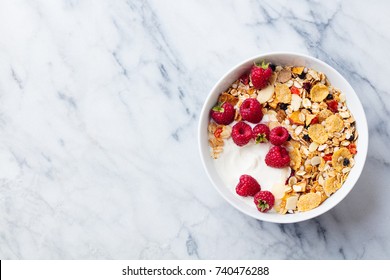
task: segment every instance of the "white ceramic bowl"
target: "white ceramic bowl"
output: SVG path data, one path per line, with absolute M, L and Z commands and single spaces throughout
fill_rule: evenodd
M 281 223 L 292 223 L 307 220 L 313 218 L 326 212 L 338 204 L 351 191 L 358 179 L 362 171 L 366 159 L 368 143 L 368 130 L 366 117 L 360 101 L 353 88 L 337 71 L 327 64 L 315 58 L 306 55 L 294 53 L 269 53 L 253 57 L 239 64 L 231 69 L 218 81 L 209 94 L 205 102 L 201 112 L 199 124 L 198 139 L 201 158 L 205 169 L 212 183 L 223 197 L 233 206 L 242 212 L 257 219 L 270 222 Z M 208 143 L 208 135 L 207 131 L 210 109 L 216 104 L 219 94 L 226 89 L 246 71 L 252 66 L 254 61 L 261 61 L 263 60 L 278 65 L 294 65 L 305 66 L 324 73 L 328 78 L 332 85 L 339 89 L 346 94 L 347 105 L 356 120 L 356 126 L 359 136 L 357 143 L 357 149 L 358 153 L 355 156 L 355 165 L 352 169 L 347 179 L 341 188 L 318 207 L 312 210 L 305 212 L 293 214 L 283 215 L 276 213 L 262 213 L 257 210 L 254 204 L 252 206 L 243 202 L 241 198 L 226 187 L 222 181 L 214 167 L 213 160 L 210 155 L 210 149 Z

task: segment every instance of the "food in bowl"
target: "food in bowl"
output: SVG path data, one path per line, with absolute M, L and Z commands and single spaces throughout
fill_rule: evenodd
M 241 199 L 262 212 L 275 212 L 280 214 L 306 212 L 317 207 L 343 186 L 355 162 L 353 156 L 357 153 L 356 146 L 358 135 L 355 120 L 347 106 L 345 94 L 331 85 L 325 74 L 301 65 L 274 65 L 263 62 L 254 64 L 252 68 L 229 86 L 227 90 L 220 93 L 217 103 L 210 111 L 210 118 L 208 126 L 208 140 L 215 168 L 225 185 Z

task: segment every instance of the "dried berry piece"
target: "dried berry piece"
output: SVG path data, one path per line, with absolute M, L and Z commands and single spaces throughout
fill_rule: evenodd
M 336 100 L 332 100 L 327 102 L 328 109 L 334 113 L 337 113 L 338 111 L 338 102 Z
M 327 154 L 322 158 L 326 161 L 331 161 L 332 159 L 332 154 Z
M 312 86 L 310 82 L 304 82 L 302 86 L 305 90 L 309 92 L 311 88 L 311 86 Z

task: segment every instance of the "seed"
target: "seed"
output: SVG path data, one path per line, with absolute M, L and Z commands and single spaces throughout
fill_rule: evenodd
M 302 126 L 298 126 L 295 130 L 295 134 L 298 135 L 302 132 L 304 127 Z

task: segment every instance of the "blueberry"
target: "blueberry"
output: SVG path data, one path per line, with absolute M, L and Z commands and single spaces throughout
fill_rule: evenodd
M 344 158 L 343 163 L 344 166 L 348 166 L 350 163 L 349 159 L 348 158 Z
M 290 141 L 292 138 L 290 134 L 289 135 L 287 141 Z
M 270 63 L 269 66 L 272 70 L 273 71 L 275 71 L 276 67 L 274 64 Z
M 332 94 L 328 94 L 326 97 L 327 100 L 332 100 L 333 99 L 333 95 Z
M 288 105 L 289 104 L 283 103 L 280 104 L 280 109 L 285 110 L 287 109 Z
M 305 79 L 306 75 L 307 74 L 303 72 L 299 75 L 297 76 L 301 79 Z
M 305 141 L 309 141 L 310 139 L 309 135 L 307 134 L 306 133 L 303 137 L 303 138 Z
M 354 135 L 353 134 L 346 140 L 351 141 L 355 140 L 354 139 Z

